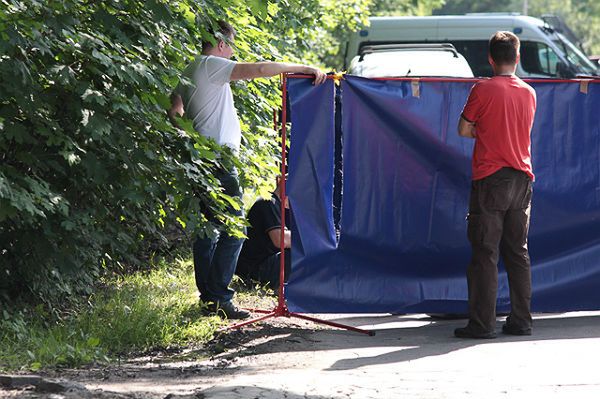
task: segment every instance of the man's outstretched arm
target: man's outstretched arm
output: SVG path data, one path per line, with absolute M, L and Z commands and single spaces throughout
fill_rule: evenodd
M 247 80 L 251 79 L 276 76 L 282 73 L 298 73 L 315 75 L 315 84 L 317 85 L 323 83 L 326 79 L 326 74 L 317 68 L 304 65 L 282 63 L 276 62 L 258 62 L 254 63 L 237 63 L 232 72 L 230 79 L 232 80 Z

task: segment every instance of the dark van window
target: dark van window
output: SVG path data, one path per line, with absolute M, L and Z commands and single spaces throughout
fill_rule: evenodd
M 523 70 L 531 74 L 537 74 L 551 76 L 557 76 L 557 66 L 559 59 L 556 53 L 549 47 L 545 44 L 539 42 L 523 41 L 520 49 L 521 57 L 521 66 Z
M 488 61 L 488 40 L 468 40 L 462 41 L 450 40 L 449 42 L 453 44 L 459 53 L 463 55 L 471 67 L 471 68 L 475 77 L 489 77 L 493 76 L 493 71 Z

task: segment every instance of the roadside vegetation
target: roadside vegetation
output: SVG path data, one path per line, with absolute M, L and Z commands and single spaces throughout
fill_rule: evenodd
M 212 338 L 219 327 L 227 323 L 216 316 L 206 316 L 199 305 L 193 275 L 193 267 L 190 261 L 180 259 L 169 263 L 161 262 L 150 271 L 104 279 L 92 295 L 62 309 L 48 309 L 45 305 L 17 307 L 11 311 L 3 309 L 0 322 L 0 369 L 36 369 L 60 366 L 72 367 L 95 362 L 105 363 L 120 357 L 151 350 L 189 346 L 198 347 Z M 245 297 L 253 295 L 246 292 Z

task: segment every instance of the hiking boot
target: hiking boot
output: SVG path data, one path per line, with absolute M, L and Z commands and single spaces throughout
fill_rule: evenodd
M 244 319 L 249 318 L 251 314 L 247 311 L 239 308 L 234 305 L 231 301 L 221 303 L 219 302 L 213 303 L 209 303 L 207 307 L 208 312 L 215 313 L 219 316 L 223 318 L 232 319 Z
M 503 334 L 521 336 L 528 336 L 532 335 L 532 329 L 530 328 L 520 328 L 510 324 L 505 324 L 502 326 L 502 330 Z
M 496 338 L 496 334 L 494 331 L 490 332 L 477 332 L 468 327 L 458 328 L 454 330 L 454 335 L 459 338 L 485 339 L 492 339 Z

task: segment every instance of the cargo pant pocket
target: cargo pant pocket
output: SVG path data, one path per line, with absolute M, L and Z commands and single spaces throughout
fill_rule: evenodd
M 482 186 L 483 196 L 483 208 L 491 210 L 499 210 L 503 211 L 509 209 L 512 201 L 513 181 L 509 179 L 490 179 L 485 181 Z

